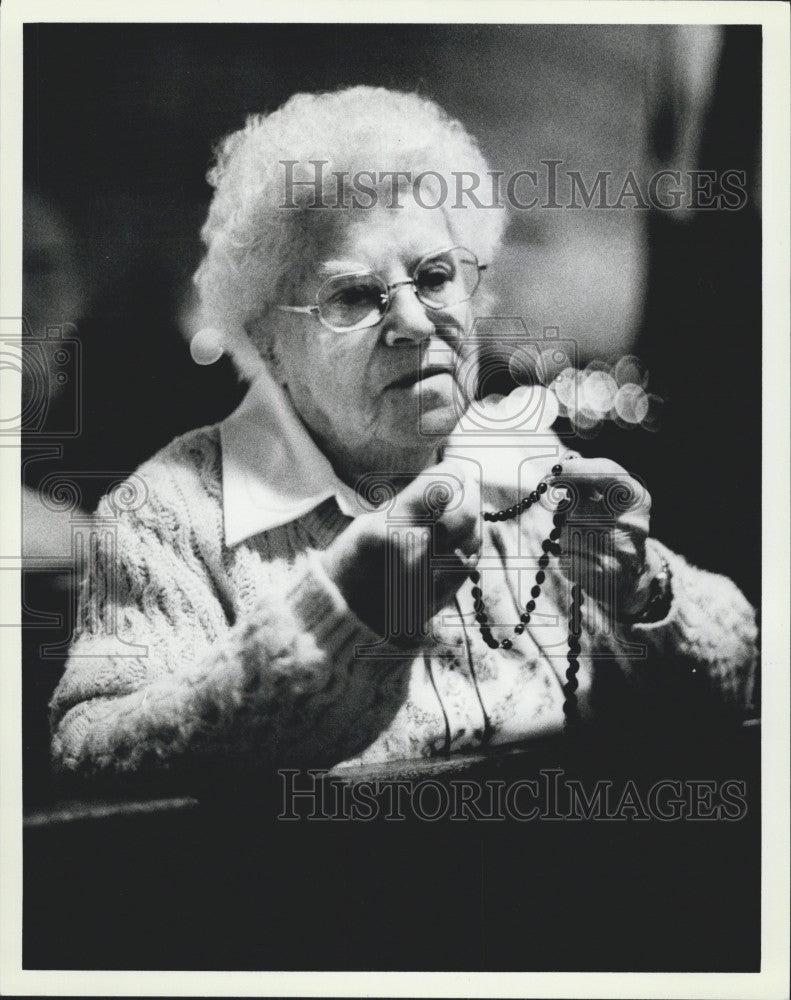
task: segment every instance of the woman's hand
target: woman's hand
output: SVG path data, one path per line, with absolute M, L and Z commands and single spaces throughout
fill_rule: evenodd
M 458 555 L 471 556 L 479 551 L 481 523 L 480 486 L 469 465 L 450 458 L 418 475 L 386 508 L 357 517 L 322 556 L 326 568 L 354 612 L 376 632 L 400 644 L 419 640 L 429 619 L 445 606 L 464 581 L 465 567 Z M 607 612 L 625 620 L 639 616 L 648 603 L 651 582 L 659 568 L 646 559 L 646 540 L 649 534 L 651 501 L 649 492 L 618 464 L 604 458 L 588 459 L 578 457 L 561 459 L 562 473 L 556 476 L 545 470 L 552 488 L 546 495 L 553 507 L 565 494 L 572 498 L 567 521 L 559 540 L 565 569 Z
M 449 458 L 421 473 L 383 509 L 357 517 L 322 555 L 325 568 L 354 612 L 377 633 L 398 644 L 414 644 L 424 635 L 427 622 L 450 600 L 465 579 L 465 567 L 459 555 L 472 556 L 480 550 L 480 485 L 468 465 Z
M 614 612 L 617 619 L 626 620 L 638 617 L 648 604 L 651 582 L 658 569 L 646 557 L 646 542 L 650 528 L 651 497 L 646 488 L 615 462 L 602 458 L 586 459 L 575 455 L 561 460 L 562 473 L 550 479 L 556 488 L 566 485 L 571 501 L 567 521 L 559 540 L 564 557 L 563 563 L 572 579 L 593 595 L 606 612 Z M 549 496 L 558 495 L 557 489 L 549 492 Z

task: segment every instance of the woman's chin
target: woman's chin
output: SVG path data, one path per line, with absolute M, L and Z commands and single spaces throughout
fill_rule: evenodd
M 391 397 L 392 404 L 388 418 L 393 440 L 403 444 L 417 444 L 423 439 L 445 438 L 450 435 L 460 420 L 465 408 L 458 388 L 448 375 L 427 380 L 409 391 L 400 391 Z
M 420 415 L 419 428 L 418 433 L 421 438 L 442 439 L 448 438 L 455 428 L 461 416 L 453 405 L 424 410 Z
M 419 419 L 391 424 L 387 432 L 376 435 L 383 445 L 394 447 L 408 451 L 423 450 L 433 450 L 440 446 L 450 437 L 458 422 L 458 415 L 452 406 L 433 408 L 420 414 Z

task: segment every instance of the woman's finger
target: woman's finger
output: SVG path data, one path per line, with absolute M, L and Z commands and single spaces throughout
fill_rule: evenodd
M 651 496 L 646 487 L 618 465 L 607 460 L 584 460 L 567 466 L 554 479 L 556 487 L 567 485 L 573 505 L 569 515 L 576 519 L 583 518 L 587 514 L 619 520 L 628 519 L 633 521 L 636 527 L 643 527 L 651 512 Z

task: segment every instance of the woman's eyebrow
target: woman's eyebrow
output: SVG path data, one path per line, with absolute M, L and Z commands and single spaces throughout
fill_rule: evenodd
M 333 259 L 322 262 L 317 268 L 319 275 L 328 275 L 344 273 L 359 273 L 371 271 L 369 267 L 359 261 L 355 261 L 350 259 Z

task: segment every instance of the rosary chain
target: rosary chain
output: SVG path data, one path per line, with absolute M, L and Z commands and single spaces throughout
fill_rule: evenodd
M 569 622 L 566 682 L 563 686 L 564 698 L 563 709 L 567 726 L 571 728 L 579 719 L 577 698 L 580 644 L 582 621 L 583 594 L 580 585 L 575 583 L 572 588 Z M 553 517 L 553 529 L 543 543 L 534 585 L 519 622 L 514 628 L 514 634 L 521 635 L 529 624 L 546 577 L 545 572 L 551 555 L 560 556 L 562 551 L 559 542 L 568 514 L 569 500 L 565 509 L 559 507 Z M 480 571 L 472 569 L 467 573 L 473 585 L 471 593 L 474 603 L 475 618 L 483 641 L 492 649 L 512 649 L 513 643 L 509 637 L 499 640 L 493 634 L 487 615 L 480 583 Z M 547 482 L 541 481 L 531 493 L 513 506 L 494 512 L 484 512 L 483 519 L 490 522 L 504 521 L 518 517 L 538 501 L 548 488 Z M 553 476 L 560 476 L 564 470 L 561 464 L 555 464 L 551 471 Z

